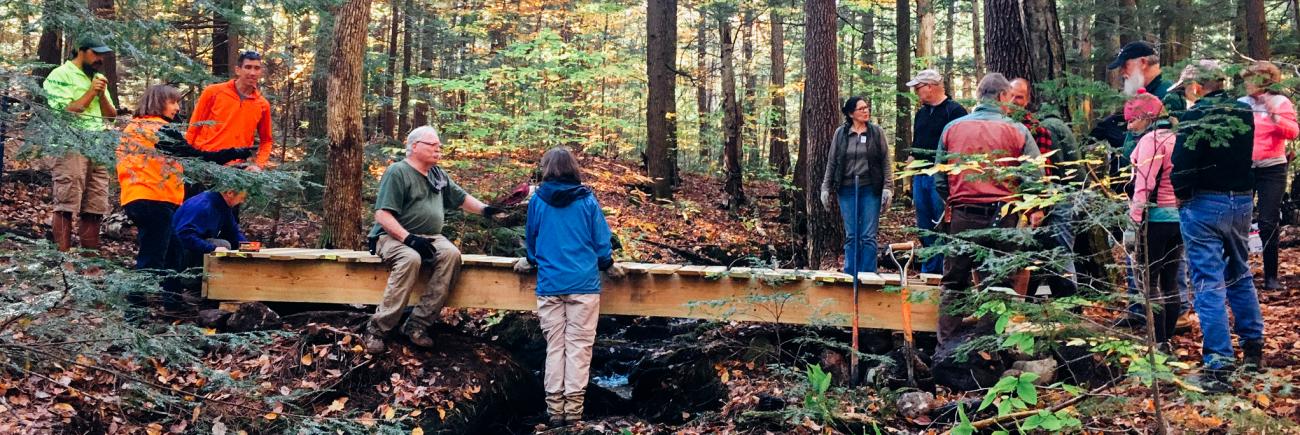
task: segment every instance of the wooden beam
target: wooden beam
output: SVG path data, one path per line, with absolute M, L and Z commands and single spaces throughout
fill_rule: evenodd
M 629 264 L 629 273 L 624 279 L 606 279 L 602 289 L 601 314 L 611 314 L 849 326 L 852 319 L 852 285 L 850 276 L 819 271 L 733 268 L 731 274 L 724 270 L 673 265 Z M 362 304 L 378 304 L 387 281 L 388 267 L 381 263 L 341 260 L 350 256 L 328 251 L 316 258 L 289 260 L 285 257 L 310 257 L 309 253 L 298 251 L 260 258 L 235 255 L 205 256 L 204 297 L 224 301 L 257 301 Z M 467 255 L 458 280 L 449 297 L 448 306 L 528 311 L 536 310 L 535 274 L 515 274 L 510 267 L 516 259 Z M 867 328 L 902 330 L 902 304 L 899 292 L 884 292 L 886 278 L 864 272 L 859 291 L 860 324 Z M 911 303 L 913 330 L 935 332 L 937 325 L 936 287 L 909 284 L 913 294 L 930 295 L 932 303 Z M 427 270 L 416 285 L 421 287 L 428 278 Z

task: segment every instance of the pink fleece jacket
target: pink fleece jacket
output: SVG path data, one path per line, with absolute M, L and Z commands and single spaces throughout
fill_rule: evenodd
M 1254 113 L 1255 127 L 1252 160 L 1257 161 L 1285 158 L 1285 141 L 1295 139 L 1300 133 L 1300 127 L 1297 123 L 1296 112 L 1292 102 L 1286 96 L 1274 94 L 1264 94 L 1259 98 L 1247 97 L 1243 99 L 1251 106 Z
M 1177 137 L 1172 130 L 1160 128 L 1147 133 L 1141 137 L 1130 156 L 1132 164 L 1134 188 L 1134 193 L 1129 202 L 1130 217 L 1136 222 L 1141 222 L 1152 190 L 1158 186 L 1156 200 L 1158 207 L 1176 207 L 1176 197 L 1170 179 L 1173 169 L 1171 158 Z

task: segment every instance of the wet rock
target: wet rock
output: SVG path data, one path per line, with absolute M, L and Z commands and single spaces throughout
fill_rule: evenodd
M 900 414 L 908 418 L 916 418 L 928 415 L 932 410 L 934 406 L 935 398 L 933 394 L 929 392 L 917 391 L 910 391 L 899 396 L 896 406 Z
M 214 328 L 224 327 L 226 321 L 231 314 L 231 313 L 216 309 L 205 309 L 198 312 L 198 324 L 203 327 Z
M 238 309 L 227 318 L 226 323 L 227 330 L 235 332 L 245 332 L 272 329 L 278 328 L 282 326 L 282 322 L 278 314 L 265 305 L 259 302 L 248 302 L 240 305 Z
M 1050 384 L 1054 381 L 1057 364 L 1057 361 L 1053 358 L 1045 358 L 1045 359 L 1026 361 L 1017 361 L 1012 364 L 1012 369 L 1024 373 L 1034 373 L 1039 376 L 1034 382 L 1035 385 L 1045 385 Z

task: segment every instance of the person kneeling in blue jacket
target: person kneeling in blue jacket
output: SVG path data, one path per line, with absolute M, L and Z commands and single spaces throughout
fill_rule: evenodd
M 542 183 L 529 203 L 525 236 L 527 256 L 518 260 L 514 266 L 515 272 L 526 273 L 536 267 L 538 315 L 547 343 L 544 384 L 549 422 L 553 427 L 581 421 L 598 318 L 601 284 L 600 270 L 612 278 L 622 278 L 625 273 L 621 266 L 613 262 L 611 254 L 611 232 L 592 190 L 582 185 L 577 161 L 567 148 L 557 147 L 546 152 L 540 162 Z

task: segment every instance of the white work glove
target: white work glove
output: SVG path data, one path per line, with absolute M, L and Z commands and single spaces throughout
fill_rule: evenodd
M 827 190 L 821 190 L 820 195 L 820 199 L 823 206 L 826 211 L 831 211 L 830 198 L 830 192 Z
M 513 270 L 517 273 L 523 274 L 531 272 L 534 268 L 532 264 L 528 261 L 526 257 L 521 257 L 515 262 L 513 266 Z
M 614 263 L 607 269 L 605 271 L 606 276 L 613 279 L 620 279 L 626 276 L 626 270 L 618 263 Z
M 881 197 L 881 211 L 888 210 L 891 203 L 893 194 L 892 189 L 883 189 Z
M 1127 248 L 1131 248 L 1135 246 L 1136 240 L 1136 235 L 1135 231 L 1131 230 L 1125 230 L 1122 235 L 1122 244 Z

